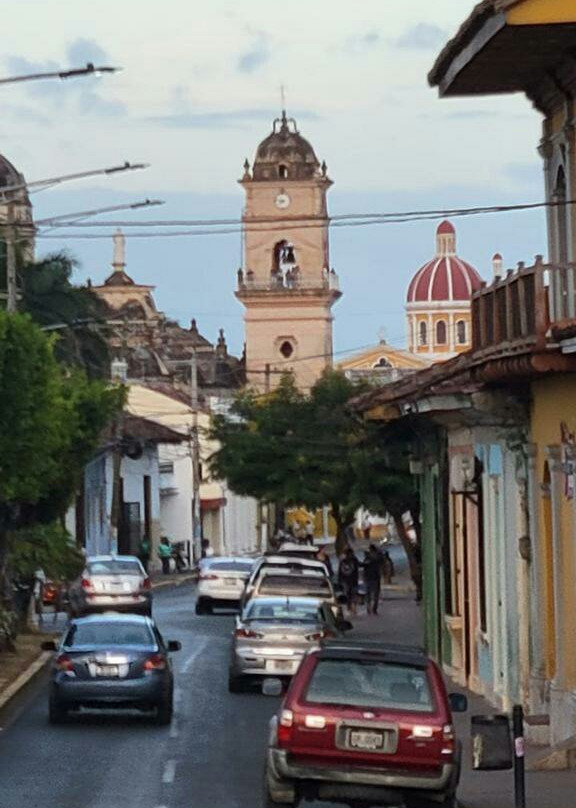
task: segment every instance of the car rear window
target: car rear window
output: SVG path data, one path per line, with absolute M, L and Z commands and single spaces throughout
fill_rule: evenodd
M 333 704 L 365 708 L 397 709 L 402 711 L 430 713 L 435 709 L 432 694 L 426 671 L 403 665 L 377 661 L 339 660 L 322 659 L 317 661 L 304 698 L 310 703 Z
M 302 605 L 302 604 L 281 603 L 275 604 L 256 601 L 251 602 L 244 615 L 244 619 L 261 621 L 265 620 L 295 622 L 317 622 L 319 618 L 318 607 L 311 604 Z
M 263 578 L 259 589 L 259 593 L 264 595 L 269 594 L 276 594 L 284 591 L 297 592 L 303 595 L 308 595 L 325 596 L 331 594 L 330 586 L 327 578 L 319 576 L 318 577 L 294 575 L 270 575 Z
M 218 572 L 241 572 L 247 574 L 251 571 L 253 565 L 252 561 L 224 561 L 220 562 L 212 562 L 203 568 Z
M 150 627 L 144 624 L 124 623 L 115 621 L 110 623 L 84 624 L 73 625 L 67 633 L 64 645 L 68 647 L 83 646 L 91 647 L 96 646 L 106 647 L 113 646 L 146 646 L 155 645 L 154 635 Z
M 125 560 L 115 559 L 113 560 L 94 561 L 87 564 L 88 572 L 92 575 L 143 575 L 143 568 L 138 560 Z

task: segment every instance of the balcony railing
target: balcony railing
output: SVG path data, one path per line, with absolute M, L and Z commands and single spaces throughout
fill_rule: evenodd
M 267 281 L 255 280 L 253 272 L 238 270 L 238 291 L 267 291 L 280 293 L 304 290 L 311 290 L 332 291 L 339 292 L 339 277 L 333 270 L 324 272 L 317 280 L 302 279 L 299 273 L 290 274 L 290 272 L 273 274 Z

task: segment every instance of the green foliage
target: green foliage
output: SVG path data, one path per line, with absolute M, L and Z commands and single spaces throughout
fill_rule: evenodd
M 70 536 L 60 523 L 56 522 L 48 525 L 41 525 L 15 532 L 10 537 L 10 566 L 11 572 L 14 576 L 24 580 L 32 579 L 36 570 L 42 569 L 49 579 L 60 581 L 69 581 L 78 575 L 83 568 L 85 561 L 83 554 L 75 545 Z
M 290 377 L 285 377 L 275 391 L 265 396 L 244 393 L 235 403 L 232 418 L 218 416 L 213 419 L 211 436 L 220 446 L 211 459 L 212 474 L 222 479 L 237 493 L 287 506 L 303 505 L 311 509 L 330 504 L 338 524 L 350 522 L 358 507 L 364 505 L 377 514 L 398 508 L 402 514 L 415 502 L 414 487 L 400 446 L 392 453 L 383 442 L 376 425 L 361 419 L 349 406 L 349 400 L 365 390 L 363 386 L 352 383 L 341 373 L 328 371 L 316 382 L 307 398 L 298 391 Z
M 109 368 L 109 353 L 103 331 L 106 309 L 102 300 L 87 286 L 79 286 L 72 283 L 72 277 L 78 263 L 64 252 L 46 256 L 40 261 L 24 265 L 20 271 L 23 280 L 22 307 L 40 326 L 59 326 L 53 330 L 57 337 L 54 347 L 55 355 L 60 362 L 69 367 L 82 367 L 89 376 L 106 378 Z
M 107 389 L 103 382 L 88 380 L 81 372 L 66 373 L 56 361 L 51 340 L 25 315 L 0 313 L 0 465 L 0 533 L 37 521 L 51 521 L 66 507 L 75 491 L 81 470 L 96 447 L 100 432 L 122 405 L 123 391 Z M 0 545 L 0 568 L 3 553 Z

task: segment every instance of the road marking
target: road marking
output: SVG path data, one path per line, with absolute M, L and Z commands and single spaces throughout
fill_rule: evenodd
M 189 672 L 194 663 L 197 658 L 202 652 L 207 645 L 208 639 L 206 638 L 199 642 L 194 651 L 186 660 L 183 665 L 181 669 L 180 673 L 185 674 Z
M 175 719 L 174 721 L 173 719 L 170 729 L 169 736 L 172 739 L 177 738 L 179 735 L 179 728 L 178 724 Z
M 162 778 L 162 783 L 167 784 L 171 784 L 174 782 L 176 771 L 176 760 L 168 760 L 165 764 L 163 773 Z

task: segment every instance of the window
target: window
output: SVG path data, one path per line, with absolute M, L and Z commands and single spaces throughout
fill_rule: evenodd
M 466 344 L 467 340 L 467 332 L 466 323 L 463 319 L 456 322 L 456 333 L 457 343 L 460 345 Z
M 154 646 L 156 642 L 153 634 L 148 625 L 136 624 L 132 622 L 115 622 L 110 621 L 101 623 L 85 624 L 75 624 L 68 632 L 64 644 L 67 648 L 80 646 L 89 647 L 98 646 L 102 647 L 117 646 Z
M 278 169 L 279 173 L 279 177 L 282 179 L 287 179 L 288 177 L 288 169 L 286 165 L 281 164 Z
M 390 362 L 384 357 L 380 357 L 377 363 L 372 366 L 375 368 L 392 368 L 392 366 Z
M 143 573 L 143 569 L 139 560 L 135 558 L 134 560 L 124 559 L 98 560 L 92 561 L 87 564 L 87 569 L 90 575 L 136 575 L 141 576 Z
M 419 324 L 419 344 L 422 346 L 426 346 L 428 342 L 427 329 L 427 325 L 425 321 L 421 321 Z
M 447 330 L 445 321 L 442 320 L 437 322 L 436 327 L 436 341 L 437 345 L 445 345 L 447 342 Z
M 362 708 L 402 709 L 402 711 L 431 713 L 434 709 L 434 702 L 426 671 L 422 669 L 400 664 L 392 664 L 381 661 L 369 662 L 349 659 L 345 660 L 325 659 L 318 662 L 312 675 L 305 698 L 308 703 L 347 705 Z
M 280 345 L 280 352 L 285 359 L 289 359 L 294 353 L 294 349 L 291 343 L 287 339 Z

